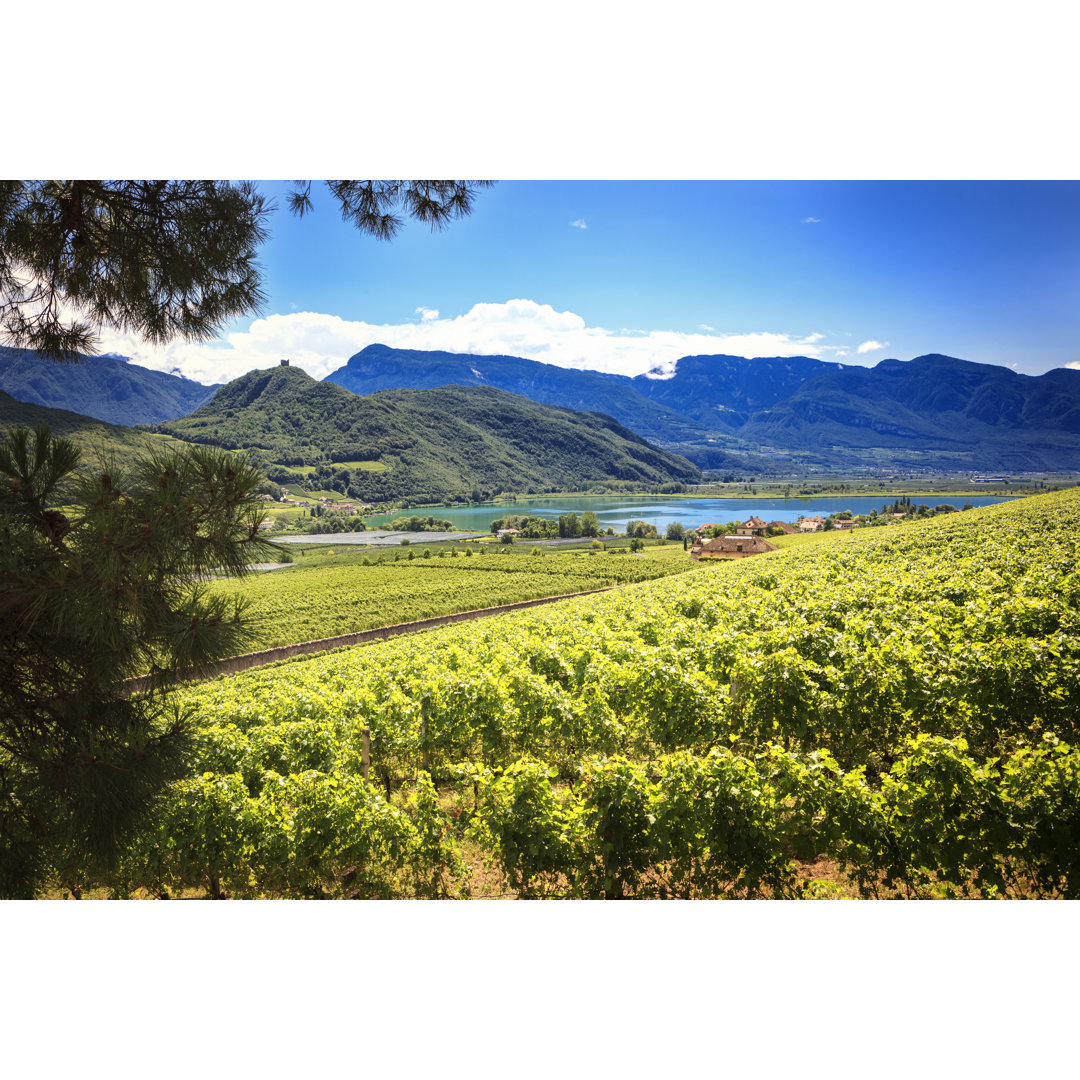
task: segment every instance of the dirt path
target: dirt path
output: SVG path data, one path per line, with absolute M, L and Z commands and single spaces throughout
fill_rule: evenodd
M 215 663 L 210 671 L 201 676 L 185 681 L 205 681 L 221 674 L 231 674 L 298 656 L 328 652 L 340 648 L 382 640 L 398 635 L 413 633 L 458 622 L 493 616 L 509 612 L 624 587 L 623 585 L 612 585 L 596 589 L 519 601 L 494 607 L 475 609 L 321 639 L 313 640 L 225 658 Z M 130 693 L 137 693 L 147 685 L 150 677 L 144 676 L 126 680 L 125 684 Z

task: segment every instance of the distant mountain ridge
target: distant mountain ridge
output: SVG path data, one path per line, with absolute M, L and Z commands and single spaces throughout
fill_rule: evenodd
M 724 355 L 682 357 L 677 361 L 674 376 L 658 378 L 646 374 L 634 377 L 562 367 L 520 357 L 396 349 L 374 343 L 364 349 L 324 379 L 361 394 L 397 387 L 426 388 L 452 384 L 493 386 L 546 403 L 577 409 L 605 411 L 648 438 L 675 441 L 688 436 L 700 437 L 721 423 L 729 427 L 744 423 L 753 412 L 782 401 L 812 377 L 833 370 L 837 365 L 805 357 L 746 358 Z
M 909 361 L 885 360 L 871 369 L 846 367 L 811 378 L 786 400 L 751 416 L 739 431 L 742 438 L 792 447 L 820 446 L 828 440 L 852 449 L 903 450 L 917 446 L 922 453 L 969 457 L 975 467 L 1020 471 L 1080 468 L 1080 371 L 1057 369 L 1039 376 L 1025 376 L 997 366 L 980 364 L 932 353 Z
M 836 468 L 894 461 L 928 467 L 1036 471 L 1080 468 L 1080 371 L 1057 369 L 1040 376 L 1021 375 L 1004 368 L 930 353 L 907 362 L 884 360 L 871 369 L 803 357 L 688 356 L 679 359 L 671 377 L 630 377 L 562 368 L 523 358 L 402 350 L 372 344 L 326 378 L 362 394 L 387 386 L 488 385 L 511 390 L 541 401 L 606 412 L 626 426 L 706 468 L 773 461 L 778 469 L 790 461 Z
M 0 389 L 22 402 L 77 413 L 116 425 L 154 424 L 187 414 L 209 400 L 216 388 L 179 376 L 148 369 L 114 356 L 83 356 L 78 363 L 58 363 L 44 359 L 34 351 L 0 346 Z
M 648 438 L 674 441 L 702 434 L 699 425 L 672 409 L 652 401 L 638 390 L 631 378 L 586 370 L 569 369 L 513 356 L 460 354 L 437 351 L 408 350 L 373 344 L 358 353 L 324 379 L 362 395 L 389 389 L 429 389 L 446 385 L 487 386 L 524 396 L 543 404 L 585 411 L 600 411 L 616 417 L 620 423 L 640 433 L 648 428 Z

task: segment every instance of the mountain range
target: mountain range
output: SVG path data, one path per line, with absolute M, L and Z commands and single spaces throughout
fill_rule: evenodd
M 808 357 L 685 356 L 678 360 L 672 373 L 626 376 L 564 368 L 518 357 L 407 350 L 374 344 L 357 353 L 323 380 L 363 396 L 394 390 L 426 390 L 450 386 L 499 389 L 542 404 L 609 416 L 631 432 L 706 469 L 780 473 L 864 469 L 1051 471 L 1080 469 L 1080 370 L 1058 369 L 1039 376 L 1022 375 L 1001 367 L 931 353 L 905 362 L 889 358 L 871 368 L 827 362 Z M 175 420 L 206 404 L 217 389 L 108 357 L 88 358 L 78 366 L 49 364 L 22 350 L 0 349 L 0 388 L 21 400 L 71 410 L 116 423 L 151 424 Z
M 759 471 L 901 465 L 918 468 L 1041 471 L 1080 468 L 1080 370 L 1058 369 L 1039 376 L 1020 375 L 1006 368 L 930 353 L 907 362 L 885 359 L 872 368 L 832 363 L 806 357 L 687 356 L 679 359 L 671 376 L 649 374 L 632 377 L 566 369 L 516 357 L 420 352 L 372 344 L 326 378 L 361 394 L 388 386 L 489 385 L 569 407 L 606 412 L 641 435 L 689 458 L 703 468 L 746 467 L 754 462 Z
M 183 440 L 246 450 L 271 478 L 283 483 L 309 478 L 368 502 L 401 499 L 437 501 L 477 491 L 487 497 L 505 491 L 536 493 L 585 489 L 599 485 L 676 485 L 700 480 L 700 471 L 685 459 L 653 446 L 606 415 L 544 405 L 493 387 L 448 386 L 423 390 L 395 388 L 360 397 L 334 383 L 317 381 L 297 367 L 281 366 L 250 372 L 218 389 L 210 401 L 186 417 L 158 425 L 157 430 Z

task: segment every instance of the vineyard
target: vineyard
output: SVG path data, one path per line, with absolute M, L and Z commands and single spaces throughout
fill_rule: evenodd
M 247 600 L 246 616 L 256 636 L 252 648 L 264 648 L 317 639 L 480 608 L 643 581 L 689 570 L 694 566 L 679 546 L 667 549 L 679 558 L 649 559 L 627 557 L 626 551 L 530 554 L 529 549 L 462 554 L 451 548 L 434 549 L 426 556 L 410 548 L 406 554 L 376 556 L 373 565 L 366 554 L 314 555 L 311 564 L 237 580 L 229 579 L 213 583 L 212 592 Z
M 201 890 L 233 896 L 367 897 L 512 895 L 569 897 L 1080 896 L 1080 493 L 1073 490 L 885 530 L 870 530 L 537 609 L 222 678 L 176 694 L 198 730 L 198 764 L 163 798 L 156 826 L 128 850 L 105 886 L 120 895 Z M 441 577 L 435 559 L 383 569 L 409 586 Z M 500 556 L 490 554 L 469 589 L 498 586 Z M 583 565 L 631 562 L 600 555 Z

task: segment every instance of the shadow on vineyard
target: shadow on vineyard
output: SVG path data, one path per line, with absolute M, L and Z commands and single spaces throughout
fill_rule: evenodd
M 225 678 L 179 691 L 176 704 L 197 716 L 197 756 L 190 774 L 164 793 L 154 825 L 130 845 L 111 877 L 82 882 L 110 894 L 329 897 L 459 897 L 507 894 L 522 897 L 1080 897 L 1080 575 L 1077 571 L 1080 493 L 1071 490 L 891 529 L 849 533 L 824 543 L 631 585 L 621 590 Z M 364 778 L 364 731 L 370 734 L 370 774 Z

